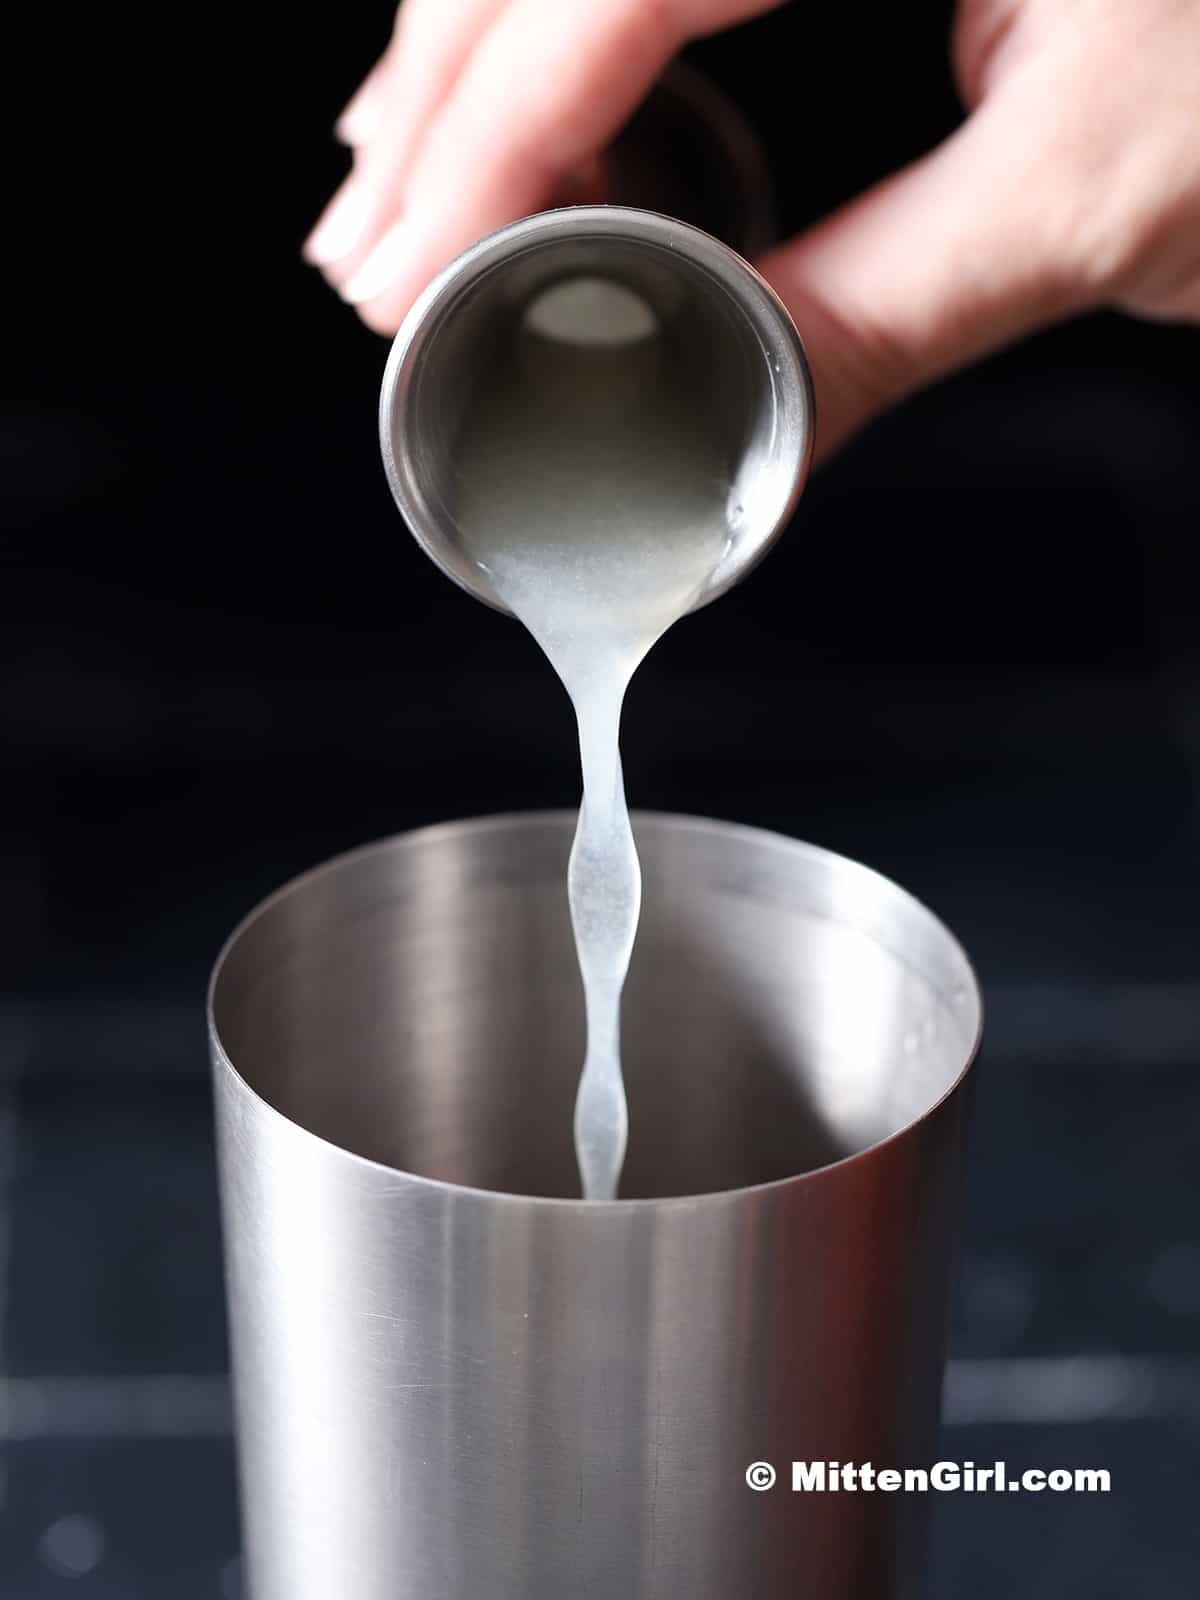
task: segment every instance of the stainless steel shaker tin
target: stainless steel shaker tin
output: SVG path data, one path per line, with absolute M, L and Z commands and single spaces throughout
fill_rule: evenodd
M 794 1458 L 908 1466 L 929 1459 L 937 1427 L 945 1324 L 980 996 L 966 956 L 938 921 L 900 888 L 854 862 L 759 830 L 678 817 L 635 817 L 645 884 L 643 924 L 624 1001 L 624 1043 L 632 1121 L 624 1201 L 577 1202 L 570 1126 L 584 1022 L 563 883 L 574 817 L 548 813 L 426 828 L 338 859 L 287 886 L 243 922 L 218 961 L 209 998 L 250 1600 L 731 1600 L 915 1600 L 921 1578 L 927 1496 L 791 1493 L 787 1466 Z M 780 1476 L 765 1494 L 747 1486 L 747 1467 L 765 1460 Z
M 739 509 L 726 552 L 691 609 L 723 594 L 762 557 L 793 511 L 811 460 L 814 430 L 813 387 L 800 339 L 785 308 L 762 278 L 731 249 L 694 227 L 659 214 L 616 206 L 575 206 L 534 215 L 489 235 L 458 257 L 423 291 L 396 335 L 382 382 L 379 429 L 385 469 L 395 499 L 422 548 L 455 582 L 497 609 L 507 610 L 480 567 L 463 549 L 455 516 L 456 442 L 464 408 L 482 369 L 540 291 L 566 276 L 602 275 L 635 290 L 654 310 L 675 361 L 683 365 L 690 383 L 708 397 L 725 444 L 731 498 Z

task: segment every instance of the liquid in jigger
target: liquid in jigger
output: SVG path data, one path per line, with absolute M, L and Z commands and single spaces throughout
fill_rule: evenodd
M 627 1110 L 620 1063 L 620 1000 L 637 930 L 641 889 L 640 870 L 626 805 L 618 742 L 621 708 L 629 680 L 652 645 L 690 606 L 727 548 L 727 465 L 716 441 L 708 408 L 667 357 L 667 337 L 648 305 L 629 289 L 604 279 L 579 277 L 554 285 L 531 305 L 514 340 L 487 376 L 467 409 L 459 451 L 458 518 L 465 544 L 501 598 L 536 638 L 572 697 L 578 725 L 584 794 L 568 870 L 568 894 L 586 1002 L 587 1050 L 575 1110 L 575 1144 L 585 1198 L 612 1199 L 617 1190 L 627 1139 Z

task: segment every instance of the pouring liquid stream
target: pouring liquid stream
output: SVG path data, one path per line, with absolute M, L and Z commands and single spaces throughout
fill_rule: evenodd
M 575 1145 L 584 1197 L 615 1199 L 625 1153 L 628 1121 L 620 1058 L 620 1001 L 639 921 L 642 879 L 626 803 L 619 749 L 620 716 L 629 679 L 654 643 L 691 605 L 729 547 L 728 472 L 703 398 L 690 384 L 651 308 L 631 290 L 602 278 L 577 277 L 557 283 L 532 303 L 513 342 L 492 366 L 467 406 L 458 452 L 457 514 L 465 548 L 484 571 L 494 590 L 537 640 L 571 696 L 578 728 L 584 794 L 568 869 L 568 897 L 586 1004 L 587 1048 L 574 1114 Z

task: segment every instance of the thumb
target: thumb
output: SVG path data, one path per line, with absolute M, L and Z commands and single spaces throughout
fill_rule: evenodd
M 817 398 L 817 458 L 825 458 L 875 413 L 926 383 L 1034 329 L 1082 308 L 1083 293 L 1064 246 L 1066 208 L 1055 204 L 1062 182 L 1052 141 L 1036 136 L 1038 118 L 1023 114 L 1022 97 L 1000 97 L 985 102 L 942 146 L 771 253 L 759 268 L 791 311 L 810 356 Z

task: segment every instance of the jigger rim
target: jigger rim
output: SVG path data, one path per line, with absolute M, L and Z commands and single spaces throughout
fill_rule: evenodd
M 509 616 L 512 609 L 493 591 L 484 573 L 441 531 L 438 513 L 429 503 L 416 462 L 412 431 L 402 423 L 413 402 L 421 351 L 449 308 L 498 268 L 550 244 L 611 237 L 686 260 L 689 266 L 710 278 L 741 311 L 759 340 L 776 395 L 787 382 L 798 401 L 795 418 L 773 416 L 773 431 L 788 433 L 790 491 L 768 526 L 740 537 L 734 559 L 724 558 L 720 578 L 706 582 L 687 611 L 699 610 L 741 581 L 767 555 L 792 516 L 811 467 L 815 435 L 815 398 L 810 368 L 801 336 L 779 296 L 749 261 L 707 232 L 673 217 L 638 208 L 605 204 L 561 207 L 527 216 L 485 235 L 444 267 L 417 297 L 394 338 L 381 382 L 379 421 L 381 453 L 391 493 L 418 545 L 442 572 L 478 600 Z
M 216 1018 L 216 996 L 227 961 L 248 930 L 279 903 L 323 876 L 333 874 L 374 853 L 381 854 L 401 844 L 414 848 L 449 838 L 523 828 L 555 827 L 573 831 L 577 814 L 564 808 L 482 815 L 432 824 L 373 840 L 340 853 L 294 876 L 259 902 L 240 920 L 223 944 L 213 966 L 206 994 L 206 1021 L 213 1061 L 236 1081 L 239 1093 L 250 1099 L 256 1111 L 366 1169 L 423 1190 L 494 1203 L 546 1208 L 569 1208 L 581 1214 L 632 1216 L 634 1211 L 686 1210 L 730 1205 L 828 1179 L 833 1173 L 848 1173 L 861 1164 L 878 1160 L 885 1151 L 913 1138 L 961 1090 L 977 1062 L 984 1025 L 984 1001 L 978 974 L 961 943 L 940 917 L 912 893 L 882 873 L 836 851 L 763 827 L 682 813 L 636 810 L 630 814 L 634 829 L 659 826 L 788 849 L 788 853 L 827 863 L 918 915 L 944 943 L 950 959 L 958 965 L 975 1010 L 975 1026 L 960 1066 L 942 1092 L 918 1115 L 887 1136 L 822 1165 L 759 1183 L 689 1194 L 597 1200 L 492 1189 L 435 1178 L 365 1156 L 318 1133 L 265 1098 L 237 1067 L 221 1038 Z M 853 918 L 844 918 L 841 925 L 854 927 Z

